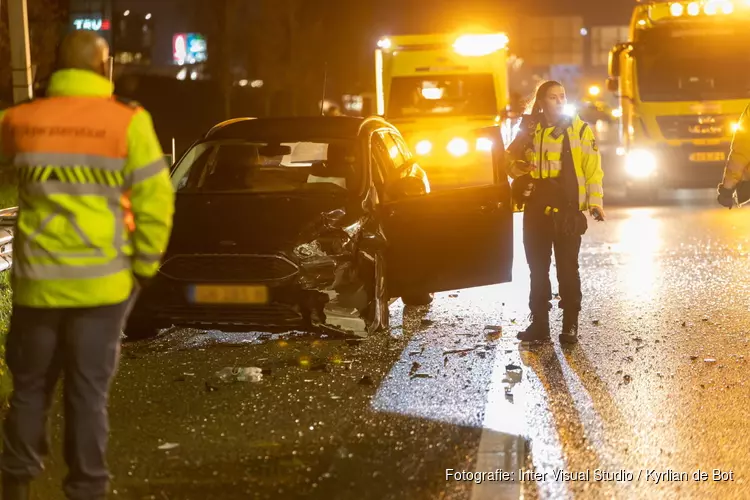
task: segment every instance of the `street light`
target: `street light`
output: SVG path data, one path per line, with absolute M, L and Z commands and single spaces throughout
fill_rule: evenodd
M 595 97 L 601 94 L 601 88 L 595 84 L 588 89 L 589 94 L 594 97 Z

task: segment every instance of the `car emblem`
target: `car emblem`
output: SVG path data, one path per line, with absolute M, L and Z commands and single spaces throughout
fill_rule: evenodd
M 220 242 L 220 245 L 225 246 L 236 246 L 236 242 L 228 240 L 226 240 Z

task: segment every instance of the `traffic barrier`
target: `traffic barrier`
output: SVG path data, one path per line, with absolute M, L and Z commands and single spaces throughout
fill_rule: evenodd
M 8 270 L 12 264 L 12 255 L 13 227 L 16 220 L 18 208 L 16 207 L 11 207 L 11 208 L 0 210 L 0 272 Z

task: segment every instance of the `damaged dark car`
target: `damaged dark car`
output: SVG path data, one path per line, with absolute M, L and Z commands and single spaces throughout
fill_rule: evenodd
M 234 119 L 216 126 L 190 147 L 171 170 L 177 197 L 172 238 L 156 278 L 140 294 L 124 333 L 131 339 L 154 337 L 160 329 L 175 326 L 273 331 L 300 329 L 364 336 L 388 327 L 390 299 L 401 296 L 406 304 L 424 304 L 430 293 L 510 281 L 513 255 L 512 210 L 499 129 L 493 128 L 477 131 L 494 141 L 495 184 L 430 193 L 429 181 L 396 128 L 380 118 L 315 117 L 303 118 Z

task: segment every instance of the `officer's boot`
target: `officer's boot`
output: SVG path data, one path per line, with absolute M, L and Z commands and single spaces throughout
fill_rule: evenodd
M 562 331 L 559 338 L 561 344 L 574 344 L 578 342 L 579 319 L 579 315 L 578 311 L 572 311 L 564 310 L 563 314 Z
M 2 500 L 30 500 L 30 481 L 19 479 L 6 473 L 2 473 Z
M 518 340 L 530 342 L 542 342 L 550 340 L 549 311 L 539 311 L 541 312 L 531 314 L 531 323 L 527 329 L 516 336 Z

